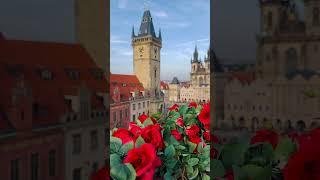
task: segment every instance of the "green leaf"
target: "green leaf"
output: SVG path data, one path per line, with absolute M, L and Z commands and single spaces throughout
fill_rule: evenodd
M 243 171 L 246 172 L 247 176 L 251 178 L 249 179 L 256 180 L 270 180 L 272 175 L 272 168 L 268 167 L 263 167 L 265 168 L 258 166 L 249 164 L 242 167 Z
M 171 134 L 170 136 L 170 140 L 169 138 L 170 144 L 176 145 L 179 145 L 180 144 Z
M 133 166 L 129 163 L 126 164 L 127 168 L 128 179 L 131 180 L 135 180 L 136 178 L 136 172 Z
M 223 177 L 225 174 L 225 169 L 221 161 L 216 159 L 212 159 L 214 160 L 210 160 L 212 161 L 210 162 L 213 170 L 212 175 L 213 173 L 214 177 Z
M 210 176 L 209 176 L 206 174 L 202 174 L 202 180 L 210 180 Z
M 122 180 L 134 180 L 136 177 L 136 173 L 134 169 L 131 164 L 119 164 L 119 165 L 111 167 L 110 174 L 113 179 Z
M 275 150 L 275 158 L 276 160 L 280 160 L 282 159 L 286 161 L 290 156 L 290 155 L 296 151 L 296 145 L 288 138 L 282 138 L 278 144 Z
M 185 114 L 187 112 L 188 108 L 188 106 L 186 105 L 184 105 L 180 107 L 179 112 L 181 114 Z
M 120 164 L 122 164 L 122 162 L 120 156 L 117 154 L 111 154 L 110 157 L 110 166 L 112 167 L 116 166 Z
M 193 153 L 196 148 L 197 144 L 193 143 L 189 141 L 187 143 L 189 146 L 189 152 L 192 153 Z
M 170 157 L 175 156 L 176 152 L 174 147 L 175 146 L 171 145 L 167 147 L 164 152 L 166 157 Z
M 124 154 L 128 154 L 126 153 L 134 147 L 133 141 L 132 141 L 130 142 L 129 142 L 121 146 L 123 147 L 120 148 L 120 152 Z
M 247 180 L 248 178 L 246 174 L 247 173 L 243 171 L 239 166 L 233 165 L 232 168 L 233 173 L 234 177 L 234 180 Z
M 166 172 L 164 175 L 164 179 L 167 180 L 173 180 L 174 179 L 171 174 L 170 172 Z
M 244 161 L 245 156 L 245 152 L 246 152 L 249 146 L 249 143 L 237 143 L 233 144 L 228 144 L 224 145 L 224 146 L 221 153 L 222 161 L 225 167 L 227 168 L 231 168 L 233 164 L 234 165 L 242 165 Z
M 169 169 L 173 169 L 175 166 L 177 162 L 177 160 L 173 158 L 169 158 L 171 159 L 166 159 L 165 162 L 165 166 Z
M 193 166 L 197 165 L 199 161 L 199 159 L 197 158 L 190 158 L 188 161 L 188 165 Z
M 180 145 L 176 146 L 176 149 L 179 150 L 185 150 L 186 148 L 186 147 L 182 145 Z
M 199 172 L 198 168 L 194 168 L 196 169 L 194 170 L 192 176 L 188 178 L 190 179 L 188 180 L 192 180 L 196 178 L 197 178 L 197 177 L 199 173 Z
M 201 142 L 200 142 L 197 147 L 198 154 L 199 153 L 203 153 L 204 151 L 203 144 L 205 143 Z
M 144 121 L 143 126 L 145 127 L 149 125 L 153 125 L 153 121 L 149 118 L 148 119 Z
M 186 171 L 188 176 L 192 176 L 193 172 L 194 171 L 192 166 L 187 165 L 186 167 Z
M 121 139 L 114 137 L 110 137 L 110 154 L 115 153 L 117 153 L 120 149 L 122 145 L 122 143 Z
M 141 145 L 145 143 L 144 139 L 140 136 L 139 136 L 136 141 L 135 146 L 137 148 L 141 146 Z

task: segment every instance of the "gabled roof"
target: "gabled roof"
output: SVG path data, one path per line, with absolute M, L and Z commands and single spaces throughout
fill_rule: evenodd
M 168 84 L 163 81 L 162 82 L 161 80 L 160 85 L 163 90 L 168 90 L 169 88 Z
M 77 44 L 72 44 L 45 42 L 28 41 L 18 40 L 5 40 L 0 42 L 0 83 L 5 85 L 0 87 L 0 112 L 7 114 L 12 104 L 12 89 L 16 87 L 17 78 L 10 73 L 9 67 L 18 67 L 25 83 L 31 90 L 34 102 L 42 112 L 37 116 L 33 117 L 33 126 L 42 126 L 56 123 L 64 113 L 71 111 L 70 106 L 66 104 L 64 95 L 78 95 L 78 88 L 84 84 L 91 92 L 91 107 L 98 109 L 104 109 L 101 100 L 94 95 L 97 93 L 107 93 L 107 83 L 103 75 L 101 79 L 95 77 L 93 71 L 99 71 L 98 67 L 83 47 Z M 79 73 L 79 79 L 75 80 L 71 80 L 67 74 L 65 68 L 71 68 L 76 69 Z M 44 68 L 48 70 L 52 73 L 52 80 L 43 80 L 40 75 L 40 71 Z
M 129 99 L 131 96 L 131 92 L 140 91 L 138 92 L 144 91 L 144 88 L 142 84 L 139 80 L 136 75 L 115 74 L 110 74 L 110 95 L 112 96 L 115 88 L 118 87 L 123 100 L 129 100 Z

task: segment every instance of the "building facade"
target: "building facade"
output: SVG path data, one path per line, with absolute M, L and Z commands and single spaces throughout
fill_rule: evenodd
M 292 1 L 280 1 L 276 0 L 264 1 L 260 0 L 261 20 L 261 32 L 257 39 L 258 43 L 257 47 L 256 78 L 252 82 L 244 84 L 236 80 L 229 83 L 226 87 L 226 99 L 225 106 L 228 107 L 226 111 L 227 119 L 237 126 L 248 128 L 254 130 L 262 127 L 271 126 L 282 131 L 287 130 L 296 129 L 300 130 L 313 128 L 319 126 L 320 90 L 320 69 L 318 61 L 319 53 L 318 47 L 320 44 L 320 18 L 319 13 L 320 5 L 318 1 L 312 0 L 304 1 L 304 17 L 298 12 L 296 4 Z
M 6 84 L 1 90 L 1 106 L 0 115 L 7 124 L 2 131 L 1 149 L 5 151 L 1 155 L 6 156 L 6 165 L 11 171 L 1 171 L 1 177 L 8 179 L 18 177 L 31 180 L 42 179 L 88 179 L 93 172 L 105 165 L 105 144 L 106 118 L 109 114 L 106 105 L 108 101 L 107 82 L 101 69 L 96 64 L 87 51 L 80 44 L 72 44 L 11 40 L 1 40 L 0 45 L 2 50 L 0 56 L 1 65 L 0 69 L 1 83 Z
M 150 100 L 151 100 L 150 96 L 146 95 L 142 84 L 135 75 L 111 74 L 110 79 L 111 84 L 110 87 L 110 91 L 112 96 L 112 100 L 110 106 L 110 128 L 119 127 L 124 127 L 129 128 L 129 122 L 136 121 L 140 115 L 145 114 L 150 114 Z
M 210 100 L 210 54 L 208 49 L 208 51 L 207 58 L 206 56 L 203 63 L 199 57 L 198 51 L 196 46 L 193 54 L 193 58 L 191 60 L 191 70 L 190 77 L 191 81 L 190 82 L 180 83 L 178 79 L 175 76 L 172 81 L 169 85 L 169 101 L 174 102 L 192 102 L 190 101 L 199 102 L 209 102 Z

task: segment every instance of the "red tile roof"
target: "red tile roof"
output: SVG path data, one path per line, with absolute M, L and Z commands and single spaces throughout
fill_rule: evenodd
M 16 86 L 16 81 L 14 77 L 10 75 L 7 69 L 7 65 L 12 66 L 21 65 L 21 71 L 23 75 L 25 83 L 31 88 L 35 104 L 39 102 L 39 106 L 45 109 L 49 113 L 45 116 L 41 117 L 34 117 L 33 122 L 37 125 L 44 125 L 54 123 L 58 120 L 61 115 L 70 110 L 70 108 L 65 102 L 64 95 L 78 95 L 78 88 L 83 84 L 91 90 L 92 94 L 92 107 L 100 109 L 104 108 L 100 97 L 95 96 L 96 93 L 105 93 L 107 90 L 107 82 L 104 77 L 100 80 L 94 77 L 91 71 L 98 68 L 98 67 L 83 47 L 77 44 L 69 44 L 46 42 L 40 42 L 13 40 L 6 40 L 4 41 L 0 41 L 0 83 L 6 85 L 0 87 L 0 110 L 7 112 L 11 104 L 12 88 Z M 51 71 L 53 75 L 53 80 L 44 80 L 40 78 L 39 71 L 40 68 L 45 68 Z M 66 73 L 65 68 L 72 68 L 79 72 L 79 80 L 71 80 Z M 0 128 L 2 122 L 0 122 Z
M 232 72 L 230 73 L 231 75 L 231 79 L 235 79 L 239 80 L 242 84 L 247 83 L 245 84 L 250 84 L 251 82 L 255 80 L 255 73 L 253 72 Z
M 166 90 L 170 89 L 169 88 L 168 84 L 162 81 L 160 83 L 161 89 Z
M 110 95 L 113 96 L 113 94 L 115 87 L 118 87 L 123 100 L 129 100 L 130 96 L 131 97 L 130 93 L 132 92 L 139 91 L 139 92 L 144 91 L 144 88 L 142 84 L 136 76 L 137 75 L 133 75 L 115 74 L 110 74 Z

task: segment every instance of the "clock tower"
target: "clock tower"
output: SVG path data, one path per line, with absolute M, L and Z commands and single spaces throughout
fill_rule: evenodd
M 145 89 L 145 93 L 155 99 L 160 99 L 160 52 L 162 45 L 162 41 L 161 32 L 159 29 L 159 34 L 157 37 L 154 28 L 152 18 L 150 11 L 146 9 L 143 14 L 143 15 L 139 31 L 137 35 L 136 35 L 133 27 L 132 32 L 132 36 L 133 58 L 133 63 L 134 73 L 138 78 L 143 85 Z M 157 109 L 157 107 L 154 107 L 155 112 Z

